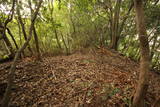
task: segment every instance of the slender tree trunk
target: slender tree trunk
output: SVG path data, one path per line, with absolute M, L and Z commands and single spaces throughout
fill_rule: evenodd
M 109 46 L 113 49 L 117 50 L 117 48 L 118 42 L 117 44 L 118 40 L 119 26 L 118 28 L 119 24 L 119 20 L 120 10 L 122 0 L 121 2 L 121 0 L 117 0 L 117 1 L 114 12 L 114 18 L 112 23 L 113 25 L 112 24 L 113 29 L 112 27 L 112 33 L 111 46 Z
M 23 35 L 26 42 L 27 39 L 27 36 L 24 23 L 23 23 L 20 12 L 19 5 L 20 5 L 17 1 L 17 8 L 18 20 L 21 26 Z M 29 52 L 30 50 L 31 56 L 33 54 L 32 50 L 29 44 L 28 47 L 27 45 Z
M 21 31 L 21 27 L 19 22 L 17 18 L 18 28 L 19 32 L 18 30 L 19 34 L 20 42 L 20 48 L 22 45 L 22 38 Z M 25 55 L 24 49 L 21 55 L 21 58 L 26 56 Z
M 61 34 L 62 40 L 66 50 L 67 55 L 69 55 L 69 51 L 68 47 L 66 43 L 63 35 L 61 31 Z
M 39 46 L 39 42 L 37 33 L 34 25 L 33 30 L 33 32 L 36 46 L 37 54 L 37 60 L 41 60 L 40 50 Z
M 15 39 L 14 38 L 14 37 L 11 32 L 9 28 L 7 28 L 8 33 L 11 37 L 15 45 L 17 50 L 19 49 L 18 45 Z
M 110 29 L 111 33 L 110 31 L 111 39 L 110 48 L 117 50 L 118 46 L 118 42 L 120 38 L 122 32 L 125 24 L 131 11 L 133 7 L 133 4 L 135 3 L 131 2 L 131 3 L 127 13 L 126 14 L 120 24 L 119 21 L 120 9 L 122 0 L 117 0 L 116 6 L 114 11 L 114 15 L 113 17 L 113 13 L 112 11 L 111 15 L 110 19 L 111 17 L 110 21 L 111 27 L 110 26 L 111 31 Z
M 73 18 L 72 13 L 70 13 L 70 18 L 72 25 L 73 29 L 73 33 L 71 34 L 75 34 L 76 30 L 75 24 Z
M 69 52 L 71 52 L 71 44 L 72 40 L 69 38 L 70 36 L 68 32 L 67 35 L 67 43 Z
M 39 42 L 38 37 L 35 26 L 33 26 L 33 31 L 35 42 L 37 54 L 37 60 L 41 60 L 40 50 L 39 46 Z M 29 8 L 30 6 L 31 17 L 31 19 L 34 11 L 32 8 L 32 5 L 31 0 L 28 0 Z
M 62 48 L 59 40 L 56 28 L 54 28 L 55 35 L 58 46 L 60 49 Z
M 126 22 L 132 9 L 134 5 L 134 3 L 132 2 L 127 13 L 124 18 L 121 24 L 120 25 L 119 29 L 118 38 L 120 36 L 122 32 Z
M 14 53 L 15 54 L 11 43 L 6 35 L 5 28 L 4 31 L 2 33 L 3 40 L 4 40 L 10 52 L 11 57 L 14 57 Z
M 149 48 L 148 37 L 146 31 L 144 18 L 143 1 L 144 0 L 134 0 L 136 15 L 137 30 L 139 35 L 140 45 L 141 52 L 140 69 L 140 74 L 137 88 L 136 89 L 136 93 L 135 93 L 132 105 L 132 107 L 144 107 L 145 105 L 144 99 L 147 91 L 148 85 L 148 73 L 150 69 L 150 61 Z
M 30 39 L 31 41 L 32 35 L 33 27 L 38 13 L 40 8 L 43 1 L 41 0 L 40 1 L 36 10 L 32 19 L 31 18 L 31 23 L 29 31 L 29 36 L 26 41 L 23 45 L 17 52 L 14 59 L 13 63 L 12 63 L 8 77 L 8 82 L 7 86 L 6 91 L 2 100 L 2 104 L 1 107 L 8 107 L 9 102 L 11 97 L 11 89 L 13 85 L 14 77 L 14 73 L 16 69 L 16 67 L 17 61 L 20 56 L 21 52 L 26 48 L 29 43 Z
M 6 44 L 10 51 L 10 55 L 8 56 L 13 57 L 14 57 L 14 53 L 15 54 L 11 43 L 10 42 L 6 34 L 7 24 L 12 21 L 12 20 L 14 13 L 15 8 L 16 0 L 13 0 L 12 5 L 10 12 L 10 13 L 4 23 L 3 25 L 0 21 L 0 26 L 2 29 L 0 32 Z M 11 15 L 10 16 L 10 14 L 11 14 Z

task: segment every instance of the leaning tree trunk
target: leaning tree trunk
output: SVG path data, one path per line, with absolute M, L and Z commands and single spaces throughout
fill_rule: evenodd
M 35 42 L 37 54 L 37 60 L 41 60 L 40 50 L 39 45 L 39 41 L 38 37 L 35 26 L 33 26 L 33 31 Z M 28 0 L 29 8 L 30 6 L 31 17 L 31 19 L 33 14 L 34 10 L 33 12 L 31 0 Z
M 8 77 L 8 82 L 5 94 L 4 95 L 4 99 L 3 97 L 1 107 L 8 107 L 8 106 L 10 99 L 11 93 L 11 89 L 13 85 L 14 77 L 14 73 L 16 69 L 16 67 L 17 61 L 20 56 L 21 52 L 26 48 L 29 43 L 29 41 L 30 41 L 32 37 L 32 33 L 34 25 L 35 20 L 37 16 L 37 15 L 42 3 L 42 0 L 40 0 L 40 1 L 36 10 L 34 14 L 32 20 L 31 18 L 31 23 L 29 31 L 29 35 L 26 41 L 23 45 L 17 52 L 14 59 L 13 63 L 12 63 Z
M 149 48 L 148 37 L 146 31 L 144 18 L 143 1 L 144 0 L 134 0 L 136 15 L 137 30 L 139 35 L 140 45 L 141 52 L 140 69 L 140 74 L 137 88 L 136 89 L 136 93 L 135 93 L 132 105 L 132 107 L 144 107 L 145 105 L 144 99 L 147 91 L 148 85 L 148 74 L 150 67 L 150 61 Z
M 18 45 L 14 37 L 9 28 L 7 28 L 8 33 L 12 39 L 15 45 L 17 50 L 19 49 Z

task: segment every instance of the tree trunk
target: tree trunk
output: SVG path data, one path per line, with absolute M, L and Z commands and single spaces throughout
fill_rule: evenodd
M 109 46 L 113 49 L 117 50 L 117 48 L 118 42 L 117 44 L 118 40 L 119 26 L 118 28 L 119 24 L 119 18 L 121 3 L 122 1 L 121 0 L 117 0 L 114 12 L 114 17 L 112 21 L 113 21 L 112 24 L 112 33 L 111 42 L 111 46 Z
M 23 23 L 20 12 L 19 6 L 20 4 L 19 5 L 17 1 L 17 11 L 16 9 L 18 16 L 18 20 L 21 26 L 23 35 L 26 42 L 27 39 L 27 36 L 24 23 Z M 28 50 L 30 51 L 31 55 L 33 54 L 32 50 L 29 44 L 28 45 Z
M 15 5 L 16 4 L 16 0 L 13 0 L 13 2 L 12 2 L 12 6 L 10 11 L 10 14 L 8 15 L 8 18 L 5 20 L 5 22 L 4 22 L 4 26 L 1 24 L 0 25 L 2 25 L 3 28 L 3 31 L 1 32 L 2 36 L 7 46 L 9 48 L 10 51 L 10 55 L 9 55 L 10 57 L 14 57 L 15 54 L 11 42 L 9 40 L 6 34 L 7 24 L 12 21 L 13 15 L 14 15 Z M 11 14 L 11 15 L 10 14 Z
M 60 49 L 62 48 L 59 40 L 56 28 L 54 28 L 55 35 L 58 46 Z
M 35 27 L 34 25 L 33 30 L 33 32 L 36 46 L 37 54 L 37 60 L 41 60 L 40 50 L 39 46 L 39 42 L 37 34 Z
M 14 57 L 14 53 L 15 54 L 11 43 L 6 35 L 5 29 L 3 29 L 3 32 L 1 32 L 3 39 L 4 40 L 6 44 L 8 49 L 9 49 L 10 53 L 11 56 Z
M 22 38 L 21 31 L 21 27 L 19 22 L 17 18 L 18 28 L 19 35 L 20 41 L 20 48 L 22 45 Z M 26 56 L 25 55 L 24 49 L 21 55 L 21 58 Z
M 37 54 L 37 60 L 41 60 L 41 58 L 39 46 L 39 42 L 36 30 L 35 26 L 33 26 L 33 31 L 35 42 Z M 32 10 L 32 5 L 31 0 L 28 0 L 29 8 L 30 6 L 31 17 L 31 19 L 34 12 L 33 8 Z
M 12 5 L 10 12 L 10 13 L 4 23 L 0 22 L 0 33 L 2 36 L 2 37 L 6 44 L 9 49 L 10 53 L 10 55 L 8 56 L 14 57 L 14 53 L 15 54 L 11 43 L 8 38 L 6 34 L 7 24 L 12 21 L 13 15 L 14 15 L 14 11 L 16 0 L 13 0 Z M 10 14 L 11 14 L 11 15 L 10 16 Z
M 149 48 L 148 37 L 146 31 L 144 19 L 144 12 L 143 7 L 143 3 L 142 1 L 144 0 L 134 0 L 136 15 L 137 30 L 139 35 L 140 45 L 141 52 L 140 69 L 140 74 L 137 88 L 136 89 L 136 93 L 135 93 L 132 105 L 132 107 L 144 107 L 145 105 L 144 99 L 147 91 L 148 85 L 148 74 L 150 67 L 150 61 Z
M 62 40 L 66 50 L 67 55 L 69 55 L 70 51 L 69 53 L 68 47 L 66 43 L 63 35 L 61 31 L 61 34 Z
M 12 63 L 8 77 L 8 82 L 5 94 L 2 100 L 2 104 L 1 107 L 8 107 L 9 102 L 11 97 L 11 89 L 13 85 L 14 77 L 14 73 L 16 69 L 16 67 L 17 61 L 20 56 L 21 52 L 26 48 L 29 43 L 30 39 L 31 41 L 32 35 L 32 34 L 34 23 L 40 8 L 43 1 L 41 0 L 40 1 L 36 10 L 32 19 L 31 18 L 31 23 L 29 31 L 29 36 L 26 41 L 23 45 L 17 52 L 14 59 L 13 63 Z
M 11 37 L 15 45 L 17 50 L 19 49 L 18 45 L 15 39 L 14 38 L 14 37 L 9 28 L 7 28 L 8 33 Z

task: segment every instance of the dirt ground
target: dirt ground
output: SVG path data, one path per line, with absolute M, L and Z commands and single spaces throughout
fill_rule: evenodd
M 95 51 L 90 51 L 86 53 L 82 53 L 78 52 L 67 56 L 63 55 L 51 57 L 44 57 L 41 62 L 34 61 L 33 58 L 26 58 L 19 62 L 16 67 L 15 78 L 15 88 L 12 93 L 10 105 L 13 107 L 128 107 L 131 103 L 135 90 L 138 78 L 139 70 L 138 72 L 139 64 L 125 57 L 118 54 L 118 53 L 107 50 L 97 50 Z M 150 82 L 148 91 L 146 99 L 146 106 L 150 107 L 156 101 L 157 101 L 160 95 L 160 75 L 150 71 Z M 9 69 L 11 62 L 7 62 L 9 63 L 0 64 L 0 83 L 6 82 Z

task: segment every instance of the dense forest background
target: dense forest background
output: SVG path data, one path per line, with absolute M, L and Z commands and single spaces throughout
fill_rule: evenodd
M 135 61 L 135 62 L 139 62 L 142 58 L 141 71 L 147 71 L 149 67 L 144 68 L 148 64 L 147 61 L 151 63 L 151 70 L 160 73 L 160 0 L 139 0 L 141 1 L 133 0 L 1 0 L 0 3 L 0 63 L 6 62 L 14 60 L 12 65 L 10 75 L 16 69 L 17 59 L 22 59 L 27 57 L 34 58 L 38 61 L 42 61 L 43 57 L 47 56 L 70 55 L 78 51 L 83 51 L 93 49 L 105 49 L 109 50 L 113 52 L 118 52 L 120 55 Z M 4 94 L 6 96 L 10 95 L 9 89 L 11 89 L 10 84 L 12 84 L 13 79 L 11 76 L 8 83 L 8 94 Z M 144 73 L 139 75 L 144 77 L 144 82 L 147 74 Z M 144 11 L 144 15 L 141 16 L 140 13 Z M 147 56 L 150 54 L 149 60 L 147 60 Z M 8 102 L 6 97 L 4 104 Z M 149 43 L 149 50 L 146 49 Z

